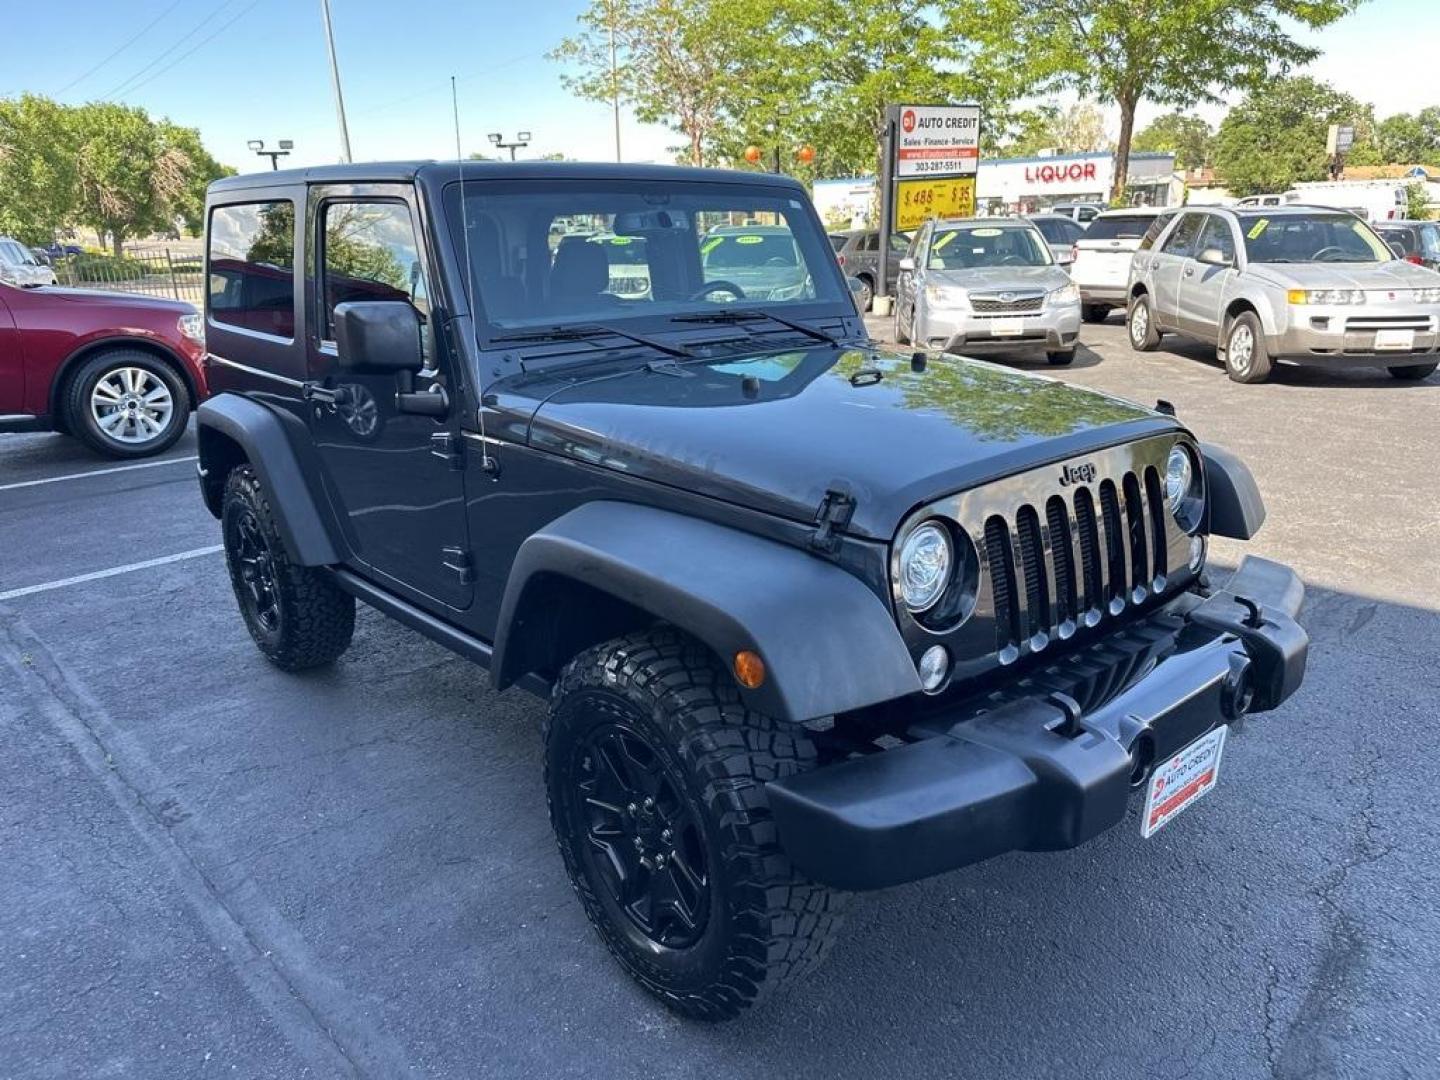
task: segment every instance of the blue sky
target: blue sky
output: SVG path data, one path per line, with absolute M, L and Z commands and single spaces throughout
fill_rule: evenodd
M 295 139 L 294 164 L 334 162 L 339 151 L 318 0 L 70 0 L 57 3 L 8 3 L 0 49 L 0 96 L 35 91 L 72 103 L 112 96 L 199 130 L 217 158 L 242 170 L 262 164 L 245 149 L 248 139 Z M 378 0 L 331 0 L 355 158 L 449 157 L 454 151 L 448 76 L 458 77 L 464 150 L 486 149 L 485 133 L 530 130 L 535 152 L 560 150 L 575 158 L 606 159 L 613 155 L 609 107 L 575 99 L 561 84 L 561 69 L 543 55 L 573 29 L 584 0 L 417 0 L 399 5 Z M 1440 103 L 1440 86 L 1433 77 L 1440 26 L 1440 0 L 1369 0 L 1360 11 L 1309 39 L 1325 52 L 1310 72 L 1375 105 L 1380 116 Z M 624 117 L 622 152 L 627 160 L 670 160 L 675 135 Z M 1213 122 L 1218 110 L 1200 109 Z M 1156 112 L 1142 107 L 1141 122 Z

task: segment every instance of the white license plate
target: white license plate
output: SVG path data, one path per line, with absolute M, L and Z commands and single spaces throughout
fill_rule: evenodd
M 1213 789 L 1216 784 L 1228 727 L 1221 726 L 1180 750 L 1155 768 L 1148 785 L 1141 827 L 1142 837 L 1148 838 Z
M 1382 349 L 1409 350 L 1413 348 L 1414 338 L 1414 331 L 1409 329 L 1398 329 L 1396 330 L 1377 330 L 1375 338 L 1375 347 L 1378 351 Z
M 1019 318 L 1001 318 L 992 320 L 990 326 L 993 336 L 1017 336 L 1022 334 L 1024 329 L 1024 320 Z

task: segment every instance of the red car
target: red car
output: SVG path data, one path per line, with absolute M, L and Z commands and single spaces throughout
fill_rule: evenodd
M 140 457 L 164 451 L 183 434 L 190 413 L 208 393 L 202 362 L 205 353 L 202 317 L 187 303 L 133 295 L 51 287 L 24 290 L 0 283 L 0 432 L 57 430 L 79 438 L 99 452 L 117 458 Z

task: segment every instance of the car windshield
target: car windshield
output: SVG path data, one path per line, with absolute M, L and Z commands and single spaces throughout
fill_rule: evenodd
M 1046 266 L 1053 262 L 1047 245 L 1032 227 L 968 225 L 958 227 L 942 226 L 937 228 L 929 246 L 926 266 L 931 269 L 963 269 L 1017 266 Z
M 724 310 L 728 306 L 767 310 L 791 317 L 837 313 L 848 303 L 829 239 L 800 194 L 769 186 L 658 180 L 555 180 L 545 181 L 478 181 L 465 184 L 463 213 L 460 183 L 446 185 L 447 217 L 457 246 L 468 251 L 476 302 L 493 338 L 518 329 L 615 322 L 629 318 L 662 319 Z
M 1083 238 L 1087 240 L 1137 240 L 1142 238 L 1156 218 L 1154 214 L 1131 214 L 1127 215 L 1101 215 L 1091 221 Z
M 1316 212 L 1269 214 L 1263 212 L 1243 213 L 1238 215 L 1248 260 L 1253 263 L 1333 262 L 1354 263 L 1373 263 L 1393 260 L 1393 252 L 1367 224 L 1348 212 Z

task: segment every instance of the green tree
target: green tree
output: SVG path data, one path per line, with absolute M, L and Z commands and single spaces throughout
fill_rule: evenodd
M 75 197 L 74 157 L 66 121 L 66 110 L 51 100 L 27 94 L 15 100 L 0 100 L 0 232 L 32 245 L 48 244 L 73 217 Z
M 1376 126 L 1375 142 L 1383 163 L 1440 166 L 1440 106 L 1431 106 L 1412 114 L 1401 113 L 1388 117 Z
M 1158 117 L 1138 133 L 1133 140 L 1133 148 L 1138 151 L 1173 152 L 1176 156 L 1176 165 L 1181 168 L 1196 168 L 1210 164 L 1214 134 L 1212 127 L 1200 117 L 1176 111 Z
M 1406 217 L 1413 220 L 1429 220 L 1429 198 L 1427 189 L 1424 183 L 1416 181 L 1406 185 L 1405 193 L 1406 199 Z
M 1284 191 L 1298 182 L 1325 180 L 1329 174 L 1325 143 L 1329 124 L 1350 124 L 1356 127 L 1356 150 L 1368 145 L 1373 124 L 1371 107 L 1308 76 L 1276 80 L 1251 94 L 1224 117 L 1214 140 L 1214 165 L 1229 190 L 1237 195 Z
M 967 34 L 984 45 L 993 58 L 990 66 L 1028 72 L 1039 93 L 1068 86 L 1088 98 L 1116 104 L 1120 113 L 1113 197 L 1123 194 L 1133 137 L 1135 113 L 1142 100 L 1187 107 L 1198 101 L 1216 101 L 1224 89 L 1261 86 L 1276 73 L 1311 60 L 1318 52 L 1293 40 L 1288 31 L 1290 25 L 1313 29 L 1327 25 L 1354 9 L 1359 0 L 992 0 L 945 0 L 944 7 L 957 12 Z

